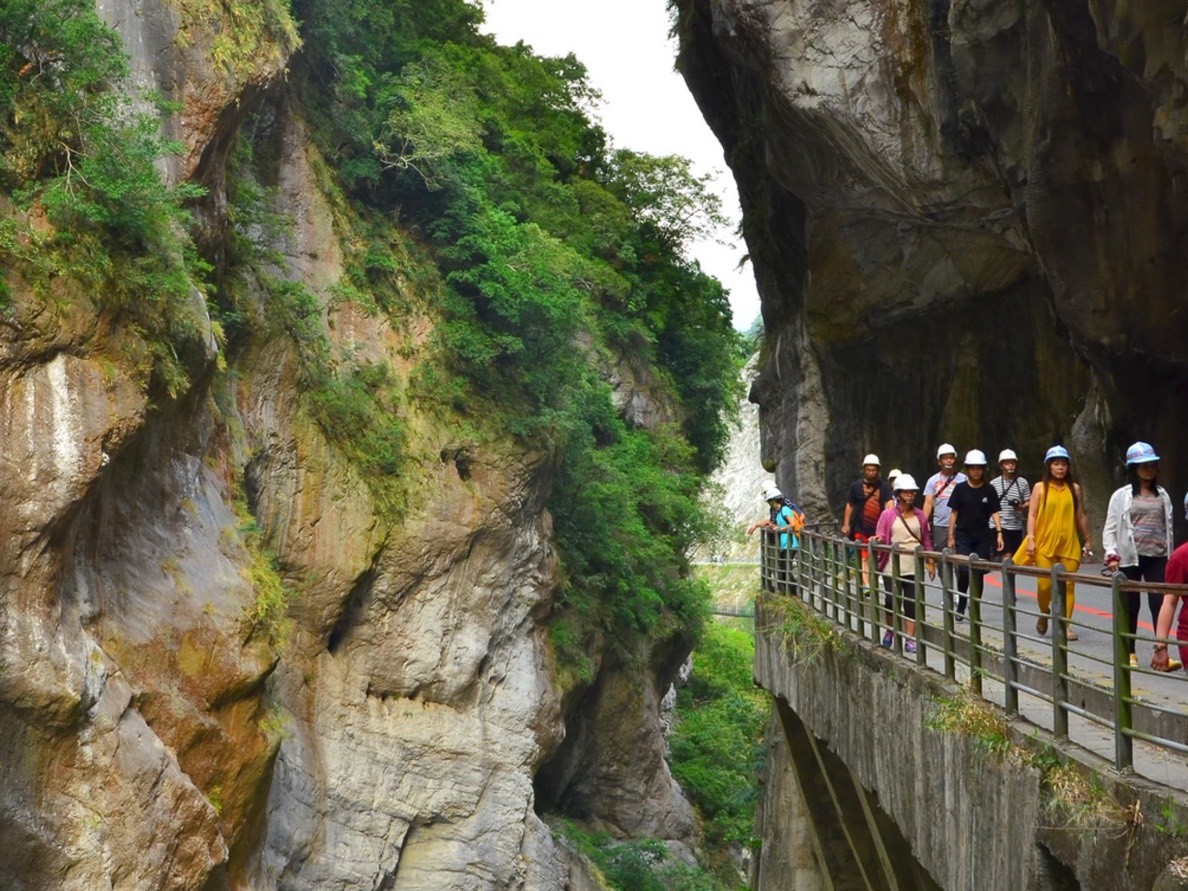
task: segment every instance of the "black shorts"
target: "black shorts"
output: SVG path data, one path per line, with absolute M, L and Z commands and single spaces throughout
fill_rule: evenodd
M 915 605 L 914 576 L 901 576 L 899 580 L 901 593 L 902 613 L 906 619 L 914 620 L 916 616 Z M 881 580 L 885 591 L 884 608 L 889 611 L 894 610 L 894 599 L 892 595 L 894 579 L 889 575 L 883 575 Z

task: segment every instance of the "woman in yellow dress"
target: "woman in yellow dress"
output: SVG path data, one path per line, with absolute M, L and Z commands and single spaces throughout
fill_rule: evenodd
M 1032 490 L 1027 519 L 1027 535 L 1015 558 L 1015 562 L 1048 570 L 1059 562 L 1068 573 L 1077 572 L 1083 555 L 1090 552 L 1089 530 L 1080 487 L 1073 478 L 1070 455 L 1064 447 L 1057 445 L 1047 450 L 1043 478 Z M 1052 583 L 1050 576 L 1037 578 L 1037 596 L 1040 614 L 1035 628 L 1040 635 L 1048 631 Z M 1075 603 L 1075 585 L 1068 582 L 1064 617 L 1071 618 Z M 1069 628 L 1067 640 L 1076 640 L 1079 636 Z

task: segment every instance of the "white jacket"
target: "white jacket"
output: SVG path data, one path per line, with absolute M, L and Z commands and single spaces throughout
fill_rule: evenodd
M 1112 556 L 1118 556 L 1120 566 L 1137 566 L 1139 561 L 1134 536 L 1134 529 L 1130 514 L 1133 501 L 1132 488 L 1129 484 L 1114 492 L 1109 502 L 1106 519 L 1102 534 L 1102 545 L 1107 563 Z M 1160 486 L 1157 490 L 1162 501 L 1164 509 L 1166 530 L 1166 554 L 1170 556 L 1174 548 L 1173 529 L 1173 511 L 1171 501 L 1165 489 Z

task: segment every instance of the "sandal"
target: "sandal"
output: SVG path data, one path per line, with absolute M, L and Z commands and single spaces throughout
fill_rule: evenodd
M 1048 630 L 1049 622 L 1048 618 L 1045 616 L 1040 616 L 1036 622 L 1036 632 L 1041 635 L 1046 635 Z
M 1079 635 L 1074 631 L 1070 629 L 1066 635 L 1066 641 L 1075 641 L 1079 640 Z

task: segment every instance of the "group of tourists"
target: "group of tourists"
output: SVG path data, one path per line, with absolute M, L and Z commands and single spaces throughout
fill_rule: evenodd
M 892 469 L 884 480 L 879 456 L 869 453 L 862 460 L 862 477 L 850 486 L 843 514 L 842 535 L 861 545 L 872 542 L 897 546 L 893 555 L 881 550 L 876 563 L 884 585 L 887 630 L 882 645 L 892 647 L 893 576 L 885 571 L 892 558 L 897 560 L 907 653 L 915 652 L 915 601 L 901 595 L 916 574 L 915 547 L 930 551 L 947 548 L 958 555 L 1000 559 L 1009 556 L 1017 564 L 1049 569 L 1058 564 L 1072 574 L 1093 554 L 1081 487 L 1074 477 L 1070 452 L 1056 444 L 1045 453 L 1042 478 L 1033 485 L 1018 474 L 1018 456 L 1008 448 L 998 454 L 999 475 L 988 480 L 988 457 L 979 449 L 967 451 L 959 471 L 957 449 L 947 442 L 936 449 L 937 469 L 921 489 L 912 475 Z M 1136 441 L 1126 452 L 1128 482 L 1112 494 L 1102 534 L 1105 573 L 1120 571 L 1131 581 L 1188 583 L 1188 543 L 1174 549 L 1172 500 L 1158 481 L 1158 455 L 1150 444 Z M 795 553 L 797 533 L 804 523 L 804 512 L 773 487 L 763 493 L 771 510 L 770 518 L 751 525 L 748 535 L 758 528 L 779 529 L 781 554 Z M 1157 638 L 1168 638 L 1180 596 L 1148 591 L 1147 600 Z M 1156 643 L 1151 667 L 1168 672 L 1188 663 L 1188 607 L 1181 611 L 1177 631 L 1181 660 L 1169 659 L 1166 644 Z M 1048 633 L 1052 590 L 1051 575 L 1037 577 L 1038 634 Z M 971 567 L 962 563 L 956 573 L 955 621 L 964 622 L 971 579 Z M 1137 632 L 1142 597 L 1138 591 L 1126 593 L 1130 635 Z M 1075 583 L 1066 586 L 1065 619 L 1071 618 L 1075 605 Z M 1133 635 L 1127 639 L 1132 667 L 1138 665 Z M 864 549 L 859 551 L 865 586 L 870 586 Z M 930 578 L 935 578 L 936 562 L 930 558 L 924 562 Z M 1079 639 L 1069 627 L 1067 640 Z M 1188 494 L 1183 505 L 1188 519 Z M 922 490 L 923 505 L 916 504 Z

